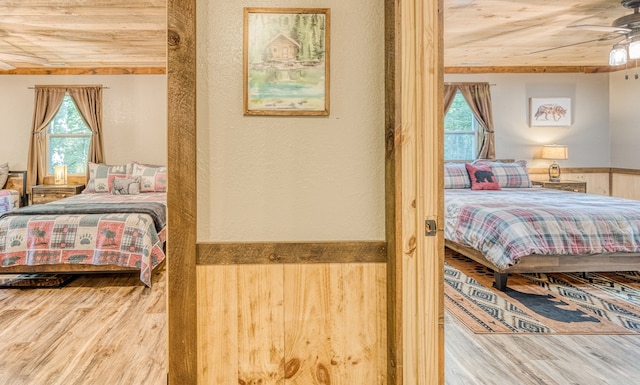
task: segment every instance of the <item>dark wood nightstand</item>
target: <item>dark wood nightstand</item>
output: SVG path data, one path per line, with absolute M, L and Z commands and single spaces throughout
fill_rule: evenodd
M 84 183 L 79 185 L 40 185 L 32 186 L 31 197 L 31 204 L 42 204 L 54 201 L 81 193 L 85 187 Z
M 558 182 L 546 181 L 531 181 L 534 186 L 538 185 L 544 188 L 554 189 L 575 192 L 586 193 L 586 182 L 576 181 L 563 180 Z

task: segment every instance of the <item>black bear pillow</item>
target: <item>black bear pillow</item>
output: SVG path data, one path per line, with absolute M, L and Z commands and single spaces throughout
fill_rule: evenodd
M 471 190 L 501 190 L 498 182 L 489 165 L 480 165 L 476 166 L 469 164 L 465 164 L 469 177 L 471 181 Z

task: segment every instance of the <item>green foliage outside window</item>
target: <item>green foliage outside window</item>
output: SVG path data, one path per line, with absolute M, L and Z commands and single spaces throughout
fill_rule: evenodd
M 88 155 L 91 138 L 91 132 L 81 116 L 76 106 L 71 97 L 67 93 L 60 108 L 50 123 L 47 129 L 47 163 L 48 174 L 52 176 L 55 165 L 67 165 L 68 174 L 85 174 L 88 161 Z
M 451 106 L 447 112 L 444 122 L 444 160 L 467 160 L 474 159 L 477 154 L 477 122 L 468 104 L 460 92 L 458 92 L 455 97 Z

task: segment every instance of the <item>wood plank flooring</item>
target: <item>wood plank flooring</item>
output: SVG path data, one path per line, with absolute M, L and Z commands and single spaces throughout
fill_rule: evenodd
M 42 289 L 0 289 L 0 385 L 165 385 L 166 381 L 166 275 L 163 267 L 153 276 L 153 286 L 149 289 L 140 282 L 138 274 L 119 274 L 81 275 L 64 288 Z
M 153 288 L 145 288 L 135 275 L 84 275 L 62 289 L 0 289 L 0 385 L 166 385 L 166 274 L 162 269 L 154 277 Z M 640 376 L 640 336 L 599 336 L 589 335 L 561 336 L 476 335 L 470 332 L 450 314 L 445 313 L 445 380 L 447 385 L 540 385 L 624 385 L 635 384 Z
M 640 335 L 552 335 L 474 334 L 449 313 L 445 312 L 445 377 L 447 385 L 530 385 L 627 385 L 639 383 L 640 373 Z

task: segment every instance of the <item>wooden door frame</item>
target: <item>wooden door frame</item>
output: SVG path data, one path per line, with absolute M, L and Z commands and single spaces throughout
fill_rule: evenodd
M 388 384 L 443 384 L 444 361 L 443 291 L 442 180 L 442 91 L 443 85 L 442 0 L 385 0 L 386 103 L 385 130 L 386 156 L 385 179 L 388 305 L 387 331 L 388 347 Z M 168 384 L 197 385 L 197 304 L 196 300 L 197 216 L 196 59 L 196 0 L 167 0 L 168 28 L 167 95 L 168 125 L 168 223 L 167 250 Z M 436 237 L 424 237 L 424 219 L 434 219 L 439 224 Z

